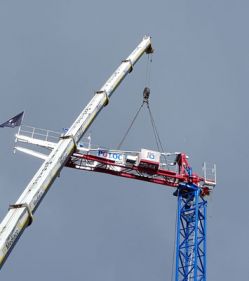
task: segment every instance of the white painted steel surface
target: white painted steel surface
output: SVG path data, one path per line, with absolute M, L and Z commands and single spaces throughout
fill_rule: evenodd
M 48 156 L 48 155 L 42 153 L 29 149 L 17 146 L 15 147 L 14 148 L 15 151 L 19 151 L 30 155 L 43 160 L 47 160 Z
M 141 149 L 141 152 L 139 154 L 139 162 L 144 161 L 149 161 L 154 162 L 159 164 L 160 162 L 160 154 L 161 156 L 160 152 L 148 150 L 146 149 Z
M 143 54 L 151 49 L 151 38 L 146 36 L 131 54 L 121 64 L 83 110 L 63 138 L 61 138 L 35 175 L 34 176 L 15 204 L 17 206 L 10 209 L 0 225 L 0 269 L 4 262 L 27 225 L 30 223 L 30 213 L 33 213 L 39 205 L 51 185 L 58 175 L 60 171 L 74 151 L 77 144 L 102 108 L 107 104 L 111 95 L 128 73 L 132 70 L 134 65 Z

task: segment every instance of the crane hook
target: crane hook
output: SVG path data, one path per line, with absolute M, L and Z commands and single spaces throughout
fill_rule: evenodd
M 143 93 L 143 102 L 148 103 L 150 93 L 150 89 L 147 87 L 145 87 Z

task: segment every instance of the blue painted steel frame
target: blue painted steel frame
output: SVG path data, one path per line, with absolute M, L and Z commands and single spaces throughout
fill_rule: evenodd
M 178 198 L 178 209 L 177 226 L 176 249 L 176 264 L 175 281 L 206 281 L 206 212 L 207 202 L 200 194 L 200 190 L 195 184 L 186 184 L 184 183 L 179 186 L 177 194 Z

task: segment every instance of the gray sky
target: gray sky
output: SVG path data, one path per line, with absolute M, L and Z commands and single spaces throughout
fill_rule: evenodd
M 25 109 L 25 124 L 56 130 L 69 126 L 92 97 L 94 91 L 99 89 L 119 64 L 136 46 L 145 34 L 151 35 L 155 50 L 151 72 L 151 107 L 166 151 L 185 151 L 190 157 L 190 162 L 196 172 L 200 172 L 202 161 L 216 162 L 218 169 L 218 184 L 209 201 L 208 216 L 208 280 L 247 280 L 249 274 L 248 259 L 248 244 L 249 230 L 247 210 L 248 187 L 246 183 L 248 174 L 248 97 L 246 93 L 249 87 L 248 73 L 249 57 L 248 14 L 249 2 L 240 0 L 189 1 L 106 1 L 0 0 L 0 98 L 0 123 Z M 146 183 L 98 174 L 93 174 L 65 168 L 35 213 L 35 221 L 25 232 L 11 254 L 1 272 L 1 280 L 39 281 L 44 280 L 128 281 L 171 280 L 173 258 L 176 199 L 172 194 L 172 189 Z M 93 142 L 111 148 L 117 146 L 142 99 L 142 92 L 145 85 L 146 61 L 146 56 L 136 65 L 134 72 L 126 78 L 113 96 L 108 107 L 103 110 L 91 128 Z M 41 164 L 39 160 L 20 154 L 12 155 L 15 129 L 0 130 L 0 157 L 1 161 L 0 180 L 0 218 L 4 217 L 10 203 L 14 203 Z M 148 116 L 145 112 L 140 117 L 125 144 L 126 149 L 155 148 Z

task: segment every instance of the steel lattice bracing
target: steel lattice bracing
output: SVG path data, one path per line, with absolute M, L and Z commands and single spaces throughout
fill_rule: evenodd
M 178 198 L 177 232 L 176 251 L 176 266 L 175 281 L 206 281 L 206 212 L 207 202 L 200 194 L 200 190 L 195 184 L 180 184 L 177 192 Z

